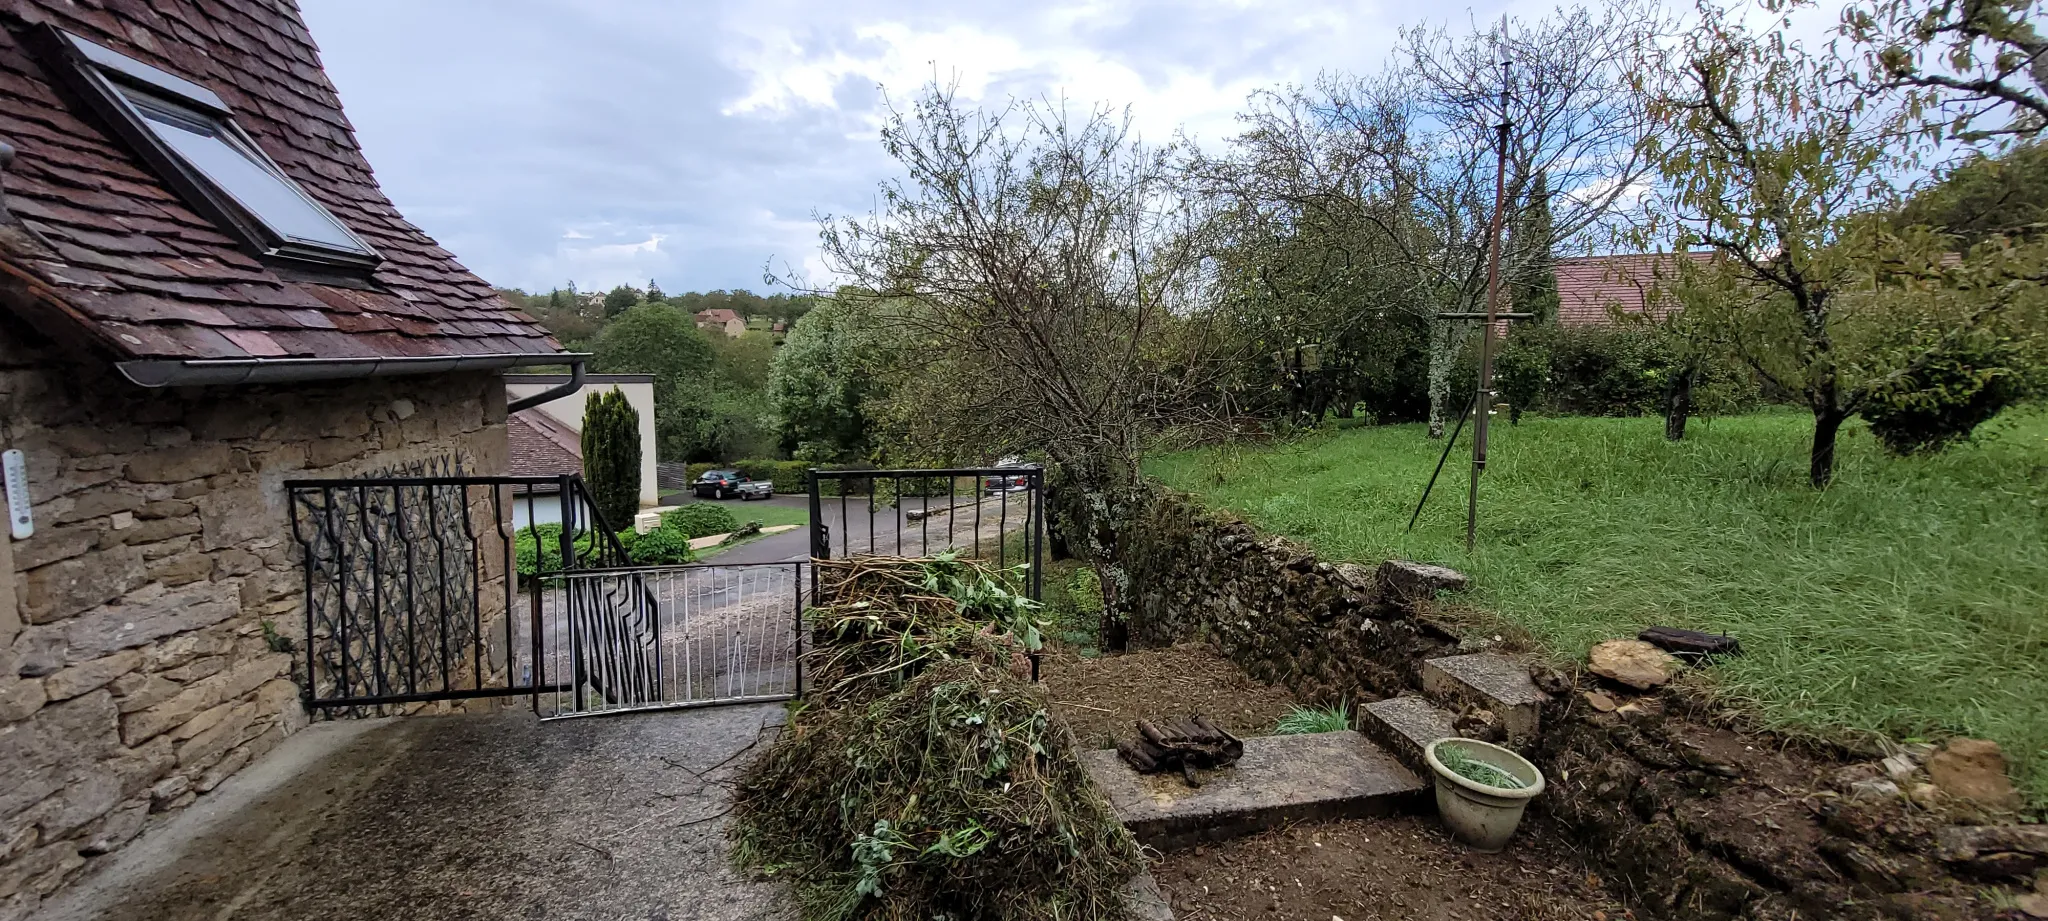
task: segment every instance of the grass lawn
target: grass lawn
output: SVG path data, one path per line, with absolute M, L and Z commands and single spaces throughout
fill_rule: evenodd
M 759 522 L 764 529 L 784 525 L 805 525 L 809 523 L 808 509 L 800 506 L 791 506 L 765 502 L 748 502 L 736 500 L 730 500 L 719 503 L 730 511 L 741 525 L 751 522 Z M 697 561 L 706 561 L 726 551 L 752 542 L 768 535 L 757 535 L 708 548 L 697 553 Z
M 1297 538 L 1330 559 L 1369 561 L 1398 556 L 1456 566 L 1475 577 L 1474 604 L 1532 632 L 1555 655 L 1575 658 L 1601 639 L 1629 636 L 1652 623 L 1734 634 L 1748 654 L 1712 669 L 1718 690 L 1779 728 L 1820 732 L 1879 731 L 1900 739 L 1960 733 L 1995 739 L 2018 765 L 2015 775 L 2035 803 L 2048 802 L 2048 412 L 2036 409 L 1995 419 L 1979 441 L 1930 458 L 1886 458 L 1859 422 L 1843 431 L 1835 484 L 1823 493 L 1805 486 L 1810 417 L 1789 411 L 1695 422 L 1683 443 L 1663 442 L 1661 419 L 1541 418 L 1511 428 L 1500 415 L 1482 492 L 1478 550 L 1467 555 L 1462 539 L 1470 453 L 1461 444 L 1413 534 L 1402 531 L 1442 447 L 1413 425 L 1351 430 L 1269 448 L 1216 448 L 1157 458 L 1147 471 L 1274 532 Z

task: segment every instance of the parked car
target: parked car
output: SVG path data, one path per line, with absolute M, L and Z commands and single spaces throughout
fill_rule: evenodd
M 1009 492 L 1026 491 L 1030 489 L 1031 477 L 1026 474 L 1019 473 L 984 476 L 983 491 L 990 494 Z M 1002 468 L 1013 468 L 1036 469 L 1041 465 L 1034 463 L 1028 463 L 1015 456 L 1008 456 L 1000 459 L 995 466 Z
M 772 481 L 756 481 L 736 470 L 708 470 L 693 482 L 692 491 L 699 498 L 725 499 L 736 496 L 743 500 L 766 499 L 774 494 Z

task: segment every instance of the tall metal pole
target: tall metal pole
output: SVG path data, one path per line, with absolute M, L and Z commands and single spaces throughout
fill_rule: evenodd
M 1499 317 L 1499 293 L 1505 186 L 1510 131 L 1509 102 L 1511 63 L 1503 59 L 1500 64 L 1502 76 L 1500 99 L 1500 121 L 1497 127 L 1498 154 L 1495 204 L 1489 235 L 1489 258 L 1486 315 L 1482 336 L 1477 387 L 1474 402 L 1473 458 L 1468 499 L 1468 516 L 1466 539 L 1468 552 L 1475 548 L 1477 497 L 1480 475 L 1486 466 L 1490 414 L 1493 403 L 1492 383 L 1495 328 Z

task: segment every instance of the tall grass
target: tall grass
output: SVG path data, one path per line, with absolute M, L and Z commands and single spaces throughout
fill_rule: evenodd
M 1148 470 L 1268 529 L 1300 539 L 1328 558 L 1367 561 L 1396 556 L 1454 565 L 1475 576 L 1475 604 L 1529 630 L 1554 656 L 1578 657 L 1593 643 L 1659 624 L 1734 634 L 1748 654 L 1712 668 L 1719 692 L 1773 726 L 1819 733 L 1876 732 L 1899 738 L 1965 734 L 1998 740 L 2017 764 L 2016 775 L 2035 803 L 2048 802 L 2048 412 L 2035 409 L 1994 420 L 1977 442 L 1926 458 L 1887 458 L 1860 424 L 1844 430 L 1835 485 L 1821 492 L 1805 486 L 1809 416 L 1784 412 L 1694 422 L 1684 443 L 1664 442 L 1659 419 L 1543 418 L 1509 428 L 1501 416 L 1482 487 L 1478 549 L 1462 548 L 1468 454 L 1460 446 L 1413 534 L 1402 531 L 1442 446 L 1413 425 L 1360 429 L 1252 451 L 1218 448 L 1161 457 Z

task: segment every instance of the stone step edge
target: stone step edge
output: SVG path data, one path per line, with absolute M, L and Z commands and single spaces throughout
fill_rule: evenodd
M 1533 742 L 1540 732 L 1540 710 L 1550 697 L 1536 687 L 1525 665 L 1511 658 L 1491 653 L 1473 653 L 1428 659 L 1421 664 L 1421 684 L 1424 695 L 1444 709 L 1455 713 L 1469 706 L 1488 710 L 1498 718 L 1511 747 L 1521 747 Z
M 1246 738 L 1247 753 L 1239 768 L 1251 768 L 1244 774 L 1217 772 L 1202 790 L 1147 786 L 1180 782 L 1173 778 L 1142 778 L 1124 764 L 1111 749 L 1083 753 L 1083 762 L 1098 787 L 1122 821 L 1144 845 L 1162 851 L 1234 839 L 1293 823 L 1379 816 L 1423 809 L 1429 784 L 1399 758 L 1353 731 Z M 1288 781 L 1314 772 L 1288 774 L 1284 763 L 1289 753 L 1297 765 L 1333 760 L 1337 769 L 1357 772 L 1336 778 L 1332 787 L 1350 780 L 1355 786 L 1326 795 L 1290 797 L 1272 795 Z M 1170 808 L 1172 801 L 1157 794 L 1162 789 L 1197 802 L 1192 807 Z M 1259 764 L 1261 757 L 1274 757 L 1272 765 Z M 1237 790 L 1212 785 L 1233 783 Z
M 1432 774 L 1423 752 L 1428 744 L 1442 738 L 1458 737 L 1455 727 L 1455 717 L 1426 698 L 1406 695 L 1365 704 L 1358 713 L 1359 732 L 1391 753 L 1411 769 L 1426 778 Z

